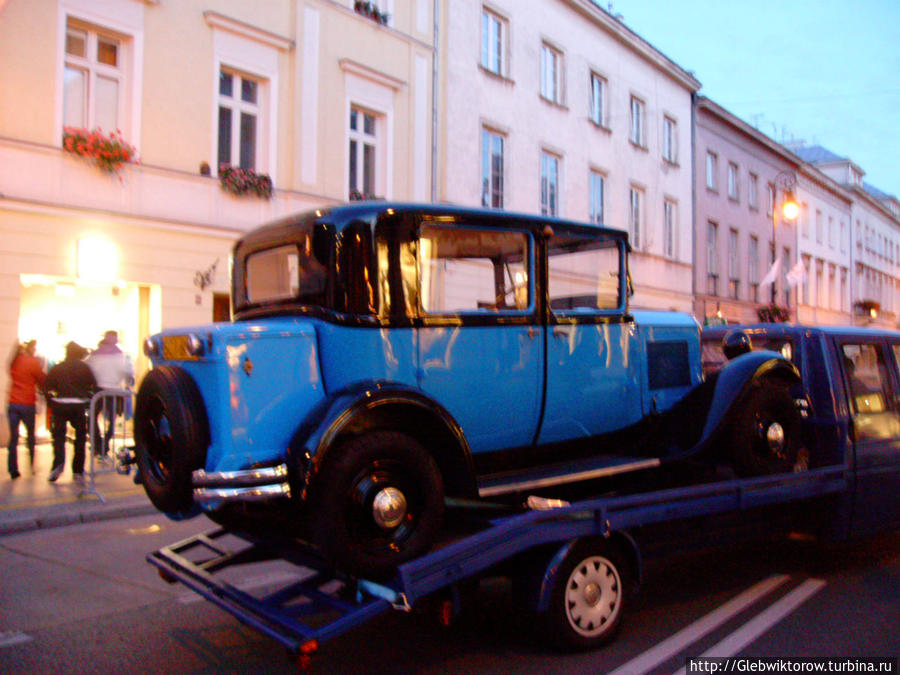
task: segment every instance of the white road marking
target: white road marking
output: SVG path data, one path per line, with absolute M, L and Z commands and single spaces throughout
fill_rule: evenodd
M 241 590 L 248 591 L 265 586 L 283 583 L 300 581 L 303 577 L 295 573 L 274 573 L 259 577 L 249 578 L 239 583 L 233 585 Z M 204 597 L 197 593 L 190 592 L 179 596 L 178 601 L 182 604 L 192 604 L 197 602 L 206 601 Z
M 16 630 L 10 630 L 8 631 L 0 631 L 0 648 L 8 647 L 31 641 L 34 639 L 28 635 Z
M 774 575 L 749 588 L 719 607 L 613 671 L 608 675 L 643 675 L 681 651 L 724 623 L 788 580 L 789 575 Z
M 734 655 L 751 643 L 820 590 L 827 583 L 820 579 L 808 579 L 792 591 L 780 599 L 701 655 L 705 657 L 729 657 Z M 686 670 L 683 666 L 675 675 L 684 675 Z

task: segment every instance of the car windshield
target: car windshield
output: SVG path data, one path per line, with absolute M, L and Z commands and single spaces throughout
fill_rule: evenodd
M 298 242 L 258 251 L 248 256 L 246 262 L 246 293 L 248 301 L 255 304 L 259 303 L 298 299 L 309 304 L 323 304 L 326 286 L 327 270 L 316 258 L 313 252 L 313 233 L 309 232 Z

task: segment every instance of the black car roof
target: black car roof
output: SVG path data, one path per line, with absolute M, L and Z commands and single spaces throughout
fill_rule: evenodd
M 576 234 L 601 235 L 628 242 L 628 232 L 607 227 L 546 216 L 541 216 L 494 209 L 485 209 L 451 205 L 378 201 L 358 201 L 297 213 L 261 226 L 249 232 L 242 239 L 267 238 L 302 223 L 318 222 L 330 224 L 339 232 L 353 223 L 367 222 L 373 225 L 384 217 L 405 214 L 415 215 L 450 225 L 457 221 L 488 221 L 491 227 L 527 228 L 538 231 L 549 225 L 554 231 Z

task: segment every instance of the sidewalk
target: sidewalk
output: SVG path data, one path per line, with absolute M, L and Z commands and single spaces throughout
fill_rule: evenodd
M 52 448 L 49 442 L 38 442 L 35 457 L 34 473 L 30 468 L 27 449 L 23 439 L 20 443 L 18 459 L 21 476 L 15 480 L 10 479 L 7 469 L 5 447 L 0 450 L 3 460 L 0 464 L 0 536 L 40 529 L 118 518 L 149 514 L 156 512 L 140 485 L 133 484 L 133 475 L 119 475 L 111 464 L 95 463 L 94 489 L 104 498 L 90 492 L 90 458 L 86 458 L 84 486 L 73 482 L 71 470 L 72 444 L 67 442 L 65 470 L 55 483 L 49 483 L 48 478 L 52 464 Z

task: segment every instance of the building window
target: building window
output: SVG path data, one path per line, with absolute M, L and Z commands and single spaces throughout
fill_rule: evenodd
M 562 74 L 563 58 L 562 53 L 544 42 L 541 52 L 541 96 L 548 101 L 561 105 L 563 101 L 563 78 Z
M 261 84 L 259 80 L 223 69 L 220 73 L 219 80 L 218 151 L 218 166 L 231 166 L 254 170 L 258 168 L 259 149 L 261 145 L 259 135 Z
M 728 167 L 727 177 L 728 181 L 728 197 L 733 200 L 737 201 L 739 198 L 739 182 L 738 184 L 739 176 L 739 170 L 737 164 L 729 162 Z
M 748 263 L 748 279 L 750 294 L 750 300 L 753 302 L 759 302 L 759 241 L 757 236 L 751 236 L 749 240 Z
M 665 199 L 664 204 L 663 243 L 665 257 L 676 258 L 676 250 L 675 241 L 677 222 L 677 205 L 673 200 Z
M 836 266 L 834 263 L 830 263 L 828 269 L 829 273 L 828 290 L 828 309 L 836 309 L 839 305 L 836 297 L 835 296 L 837 292 L 836 273 Z
M 816 221 L 815 225 L 816 231 L 816 239 L 817 243 L 823 243 L 824 237 L 824 225 L 822 213 L 818 208 L 816 211 Z
M 677 163 L 677 126 L 675 121 L 668 117 L 664 117 L 663 126 L 663 159 L 673 164 Z
M 821 260 L 816 260 L 816 307 L 824 307 L 824 291 L 823 274 L 824 262 Z
M 775 200 L 775 186 L 770 182 L 767 186 L 767 215 L 772 218 L 774 214 Z
M 591 73 L 591 90 L 590 113 L 590 119 L 599 126 L 603 127 L 607 127 L 606 112 L 607 82 L 606 79 L 595 73 Z
M 590 189 L 590 222 L 598 224 L 603 224 L 604 220 L 605 176 L 602 174 L 592 170 L 589 177 Z
M 791 267 L 790 263 L 791 257 L 791 252 L 790 248 L 786 247 L 783 250 L 781 274 L 784 280 L 782 286 L 784 297 L 784 305 L 790 308 L 791 302 L 791 294 L 792 288 L 789 282 L 788 277 Z M 773 289 L 775 285 L 773 282 Z
M 559 215 L 559 157 L 542 151 L 541 158 L 541 214 L 546 215 L 555 216 Z
M 507 72 L 506 51 L 507 21 L 498 15 L 486 9 L 482 10 L 482 18 L 481 64 L 486 70 L 502 76 Z
M 800 205 L 800 211 L 799 215 L 801 231 L 802 236 L 805 238 L 809 238 L 809 212 L 807 203 L 803 202 Z
M 482 178 L 482 198 L 481 203 L 483 207 L 498 208 L 503 208 L 504 200 L 504 140 L 503 136 L 487 129 L 482 129 L 482 138 L 481 174 Z
M 828 242 L 831 249 L 835 248 L 836 232 L 834 220 L 832 216 L 828 216 Z
M 738 244 L 738 231 L 733 228 L 729 230 L 728 253 L 729 296 L 731 299 L 738 299 L 739 293 L 739 282 L 740 278 L 739 271 Z
M 125 42 L 113 34 L 70 21 L 66 28 L 64 83 L 63 122 L 65 126 L 92 129 L 99 128 L 108 133 L 121 128 L 124 109 L 123 95 L 125 91 L 123 62 Z
M 629 230 L 632 246 L 636 249 L 640 249 L 642 245 L 643 225 L 643 190 L 631 186 L 630 195 Z
M 804 269 L 806 273 L 804 274 L 802 284 L 802 303 L 805 305 L 809 305 L 810 301 L 809 288 L 809 278 L 810 264 L 811 260 L 809 255 L 803 254 L 801 258 Z
M 713 222 L 708 222 L 707 247 L 707 294 L 713 296 L 718 296 L 717 282 L 718 276 L 718 264 L 717 241 L 718 225 Z
M 758 209 L 758 177 L 755 173 L 750 173 L 748 179 L 748 204 L 751 209 Z
M 718 158 L 716 154 L 708 151 L 706 157 L 706 188 L 713 191 L 717 191 Z
M 847 227 L 846 222 L 842 220 L 840 223 L 840 251 L 844 254 L 847 250 Z M 892 242 L 889 248 L 890 261 L 893 262 L 893 244 Z
M 373 113 L 354 106 L 350 108 L 349 131 L 349 189 L 351 193 L 356 193 L 363 198 L 371 198 L 375 196 L 378 188 L 378 117 Z
M 630 102 L 630 134 L 629 138 L 632 143 L 640 147 L 646 147 L 645 134 L 645 105 L 642 100 L 632 95 Z

